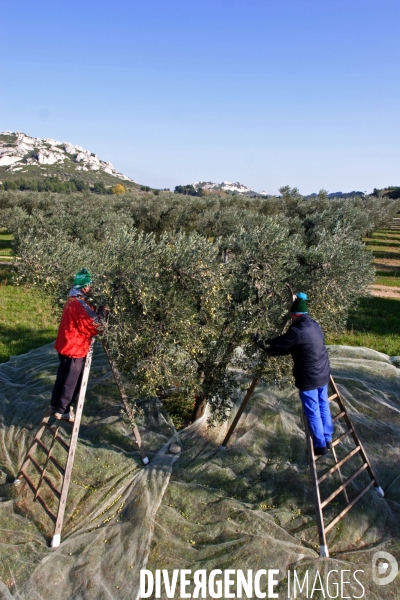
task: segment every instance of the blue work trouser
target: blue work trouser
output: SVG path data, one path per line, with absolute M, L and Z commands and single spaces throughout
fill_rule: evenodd
M 325 447 L 327 442 L 331 442 L 333 430 L 333 425 L 328 398 L 328 385 L 312 390 L 305 391 L 299 390 L 299 394 L 308 420 L 309 426 L 315 448 Z

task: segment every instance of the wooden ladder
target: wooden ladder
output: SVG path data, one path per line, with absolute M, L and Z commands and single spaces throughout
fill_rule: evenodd
M 367 456 L 354 428 L 337 387 L 331 375 L 329 385 L 329 401 L 337 403 L 339 410 L 332 420 L 336 424 L 341 418 L 345 424 L 345 430 L 342 434 L 332 441 L 332 450 L 334 465 L 323 473 L 317 473 L 317 461 L 323 457 L 314 455 L 312 438 L 308 424 L 308 420 L 303 411 L 308 456 L 311 475 L 318 530 L 321 557 L 329 557 L 326 535 L 347 513 L 364 495 L 373 485 L 380 496 L 384 498 L 384 493 L 377 480 Z M 323 511 L 342 491 L 346 504 L 342 511 L 325 526 Z M 347 492 L 347 486 L 365 471 L 369 474 L 370 481 L 354 498 L 350 499 Z M 320 486 L 327 478 L 337 473 L 341 484 L 325 499 L 321 502 Z M 351 475 L 345 478 L 342 472 L 342 467 L 355 456 L 360 457 L 362 463 Z M 336 451 L 337 446 L 348 436 L 352 439 L 354 446 L 344 457 L 339 460 Z
M 51 542 L 51 547 L 55 548 L 59 546 L 61 541 L 61 534 L 74 460 L 83 408 L 92 360 L 94 344 L 93 340 L 85 362 L 82 377 L 82 381 L 78 398 L 75 418 L 73 422 L 57 420 L 52 415 L 48 409 L 40 424 L 39 428 L 19 470 L 17 477 L 14 482 L 17 485 L 21 483 L 22 476 L 34 495 L 34 501 L 38 501 L 55 525 L 54 532 Z M 58 501 L 58 510 L 54 513 L 39 492 L 43 483 L 47 485 Z M 50 463 L 56 467 L 62 478 L 61 489 L 57 489 L 51 480 L 46 474 L 46 470 Z M 108 356 L 115 379 L 119 378 L 117 382 L 120 393 L 124 392 L 123 402 L 126 403 L 126 395 L 123 388 L 121 378 L 112 359 L 108 352 Z M 52 455 L 57 443 L 68 454 L 64 466 Z M 135 425 L 134 433 L 139 449 L 143 463 L 147 465 L 149 461 L 144 451 L 139 432 Z M 60 427 L 61 422 L 73 427 L 69 441 L 61 436 Z M 31 463 L 39 474 L 39 479 L 36 484 L 26 471 Z M 47 431 L 51 433 L 51 440 L 48 446 L 42 441 L 43 434 Z M 41 456 L 45 455 L 44 464 L 36 455 L 36 451 L 39 447 L 42 451 Z M 128 418 L 133 421 L 133 410 Z

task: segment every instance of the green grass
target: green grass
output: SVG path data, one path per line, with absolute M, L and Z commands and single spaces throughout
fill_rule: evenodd
M 6 362 L 11 356 L 25 353 L 32 349 L 39 347 L 55 339 L 57 331 L 57 322 L 52 313 L 50 303 L 38 290 L 24 286 L 13 286 L 12 271 L 12 266 L 0 265 L 0 362 Z M 0 262 L 12 262 L 12 257 L 11 243 L 13 238 L 5 228 L 0 228 Z
M 398 229 L 394 229 L 391 228 L 387 229 L 383 229 L 377 230 L 373 232 L 371 237 L 378 236 L 376 237 L 387 235 L 400 235 L 400 230 Z
M 378 285 L 382 285 L 399 288 L 400 286 L 400 277 L 395 278 L 390 275 L 386 276 L 377 277 L 374 284 Z
M 377 253 L 383 253 L 392 254 L 400 254 L 400 244 L 399 246 L 393 245 L 391 242 L 390 245 L 385 246 L 380 242 L 375 245 L 371 244 L 367 244 L 366 247 L 367 249 L 372 251 L 375 256 L 376 254 Z
M 362 240 L 366 243 L 367 247 L 369 247 L 373 250 L 376 246 L 380 246 L 384 248 L 391 247 L 392 247 L 396 249 L 400 246 L 400 238 L 396 239 L 384 239 L 380 238 L 378 239 L 366 239 Z
M 57 322 L 52 313 L 50 303 L 38 290 L 23 286 L 13 286 L 11 268 L 0 264 L 0 362 L 5 362 L 13 355 L 21 354 L 55 340 L 57 332 Z
M 346 333 L 336 336 L 331 336 L 327 339 L 327 343 L 371 348 L 392 356 L 396 356 L 400 355 L 400 301 L 395 299 L 372 297 L 362 299 L 357 308 L 352 310 L 349 316 Z
M 373 233 L 371 238 L 362 238 L 366 245 L 366 249 L 372 251 L 375 258 L 386 259 L 396 259 L 400 257 L 400 234 L 392 233 L 392 230 L 381 230 Z
M 378 232 L 374 232 L 371 237 L 372 238 L 364 238 L 364 241 L 371 241 L 369 240 L 374 239 L 390 240 L 392 239 L 396 241 L 400 239 L 400 230 L 399 233 L 391 232 L 384 232 L 380 233 Z
M 400 258 L 400 248 L 399 251 L 388 251 L 388 250 L 381 247 L 377 248 L 368 247 L 367 250 L 369 250 L 373 251 L 373 255 L 374 257 L 382 260 L 389 259 L 394 259 L 399 260 Z
M 12 254 L 11 243 L 13 236 L 4 228 L 0 228 L 0 262 L 4 261 L 10 261 L 12 258 Z

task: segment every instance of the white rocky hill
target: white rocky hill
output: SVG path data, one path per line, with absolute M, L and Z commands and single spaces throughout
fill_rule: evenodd
M 196 190 L 202 189 L 210 191 L 228 191 L 248 196 L 263 195 L 267 195 L 265 191 L 257 192 L 239 182 L 232 183 L 232 182 L 225 181 L 220 184 L 212 182 L 199 181 L 192 184 Z
M 103 161 L 96 155 L 78 145 L 74 145 L 68 142 L 60 142 L 51 138 L 43 139 L 31 137 L 23 133 L 5 131 L 0 134 L 0 167 L 6 167 L 7 172 L 18 172 L 22 173 L 38 169 L 38 176 L 46 169 L 46 165 L 61 165 L 68 168 L 68 172 L 91 171 L 99 171 L 126 181 L 134 182 L 133 180 L 117 171 L 110 162 Z

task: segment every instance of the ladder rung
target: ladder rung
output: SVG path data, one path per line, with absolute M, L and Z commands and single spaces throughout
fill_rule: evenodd
M 63 476 L 64 476 L 65 471 L 64 469 L 55 458 L 51 455 L 50 454 L 49 460 L 51 460 L 56 467 Z M 47 455 L 48 453 L 48 448 L 39 440 L 38 439 L 38 443 Z
M 43 474 L 43 469 L 39 464 L 34 458 L 35 457 L 29 456 L 30 459 L 37 470 L 42 477 L 42 478 L 47 484 L 51 490 L 55 494 L 57 498 L 60 498 L 60 492 L 54 486 L 50 479 L 48 478 L 46 474 Z M 33 493 L 36 495 L 37 488 L 31 491 L 35 492 Z M 26 477 L 28 477 L 25 472 L 21 473 Z
M 328 476 L 339 468 L 353 456 L 360 451 L 360 446 L 358 446 L 351 451 L 342 459 L 331 468 L 323 475 L 317 480 L 318 485 L 319 484 L 327 478 Z
M 328 533 L 332 527 L 334 527 L 339 520 L 343 517 L 370 488 L 376 483 L 375 480 L 371 480 L 371 482 L 352 500 L 335 519 L 334 518 L 324 530 L 326 534 L 327 533 Z
M 56 515 L 53 513 L 44 500 L 39 494 L 36 498 L 40 503 L 44 509 L 45 511 L 55 524 L 56 520 Z M 21 473 L 25 479 L 34 495 L 36 495 L 37 489 L 32 481 L 28 475 L 23 471 L 21 471 Z
M 353 428 L 350 428 L 337 438 L 336 439 L 332 441 L 332 446 L 334 447 L 338 444 L 349 434 L 353 433 Z
M 334 394 L 328 397 L 328 401 L 331 402 L 339 397 L 337 393 L 334 393 Z
M 36 460 L 33 456 L 29 456 L 30 459 L 33 464 L 39 473 L 41 476 L 43 472 L 43 469 Z
M 42 441 L 38 439 L 37 442 L 40 447 L 45 453 L 47 456 L 49 451 L 49 450 L 46 446 Z
M 59 500 L 61 496 L 61 494 L 54 486 L 50 479 L 46 476 L 48 475 L 44 475 L 43 478 L 43 479 L 54 494 Z
M 341 484 L 328 498 L 321 503 L 321 508 L 323 508 L 334 498 L 342 491 L 345 489 L 348 484 L 352 481 L 364 470 L 368 467 L 367 463 L 364 463 L 361 467 Z
M 59 436 L 58 435 L 56 430 L 51 426 L 47 424 L 46 423 L 46 427 L 52 432 L 53 436 L 68 453 L 69 449 L 69 445 Z
M 36 494 L 37 489 L 35 486 L 35 485 L 30 478 L 23 469 L 22 471 L 21 469 L 21 474 L 25 479 L 34 495 Z
M 53 522 L 56 523 L 56 516 L 51 510 L 48 506 L 44 499 L 39 495 L 36 498 L 42 506 L 43 507 L 45 511 Z
M 341 418 L 346 415 L 346 412 L 344 411 L 342 411 L 339 413 L 334 417 L 333 417 L 332 421 L 335 422 L 340 418 Z
M 65 473 L 65 470 L 56 459 L 52 456 L 49 456 L 50 459 L 59 471 L 60 472 L 63 477 Z

